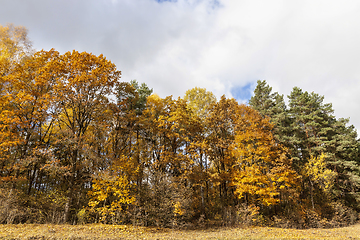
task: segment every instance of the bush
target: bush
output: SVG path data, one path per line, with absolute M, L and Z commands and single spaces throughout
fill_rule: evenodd
M 19 222 L 23 217 L 24 215 L 24 209 L 19 206 L 19 198 L 18 193 L 15 191 L 17 190 L 0 188 L 0 223 L 3 224 L 10 224 Z
M 354 210 L 346 206 L 340 202 L 332 202 L 331 205 L 334 212 L 333 211 L 333 216 L 329 224 L 333 227 L 342 227 L 348 225 L 354 224 L 358 219 L 359 218 L 359 214 Z
M 243 204 L 239 206 L 238 207 L 237 214 L 238 218 L 237 221 L 240 225 L 245 226 L 249 226 L 262 224 L 262 215 L 260 215 L 259 210 L 260 208 L 254 205 L 249 205 Z
M 180 228 L 184 227 L 190 220 L 193 215 L 191 209 L 190 194 L 190 190 L 184 183 L 162 173 L 155 173 L 158 174 L 154 177 L 155 181 L 150 185 L 143 184 L 143 191 L 134 206 L 132 212 L 132 217 L 131 221 L 134 225 L 151 226 L 163 227 Z

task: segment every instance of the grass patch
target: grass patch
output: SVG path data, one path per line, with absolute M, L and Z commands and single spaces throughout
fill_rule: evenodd
M 99 224 L 77 225 L 29 224 L 24 224 L 10 225 L 0 225 L 0 239 L 79 239 L 83 240 L 88 239 L 342 239 L 360 239 L 360 224 L 342 228 L 324 229 L 308 229 L 304 230 L 261 227 L 237 228 L 222 228 L 198 230 L 176 230 L 159 228 L 139 227 L 135 227 L 127 225 L 107 225 Z

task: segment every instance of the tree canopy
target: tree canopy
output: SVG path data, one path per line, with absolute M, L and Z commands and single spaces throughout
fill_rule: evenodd
M 357 220 L 360 198 L 359 142 L 354 126 L 348 126 L 348 119 L 336 119 L 331 104 L 324 102 L 324 97 L 295 87 L 288 97 L 287 106 L 282 95 L 272 92 L 272 88 L 264 81 L 259 81 L 249 105 L 239 104 L 235 99 L 222 96 L 218 101 L 212 92 L 198 87 L 188 90 L 183 98 L 160 97 L 144 83 L 120 81 L 121 73 L 114 64 L 102 55 L 73 51 L 62 54 L 53 49 L 46 51 L 33 51 L 25 28 L 9 25 L 0 29 L 0 223 L 27 222 L 50 223 L 76 223 L 99 222 L 116 224 L 131 223 L 135 225 L 176 227 L 191 224 L 253 224 L 284 225 L 298 227 L 346 225 Z

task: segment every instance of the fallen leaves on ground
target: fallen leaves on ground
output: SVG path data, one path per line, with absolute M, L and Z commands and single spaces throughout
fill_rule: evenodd
M 81 240 L 100 239 L 340 239 L 360 239 L 360 224 L 342 228 L 324 229 L 307 229 L 303 230 L 262 227 L 240 228 L 220 228 L 200 230 L 179 230 L 145 227 L 139 227 L 128 225 L 109 225 L 99 224 L 77 225 L 27 224 L 19 224 L 17 225 L 0 225 L 0 239 L 77 239 Z

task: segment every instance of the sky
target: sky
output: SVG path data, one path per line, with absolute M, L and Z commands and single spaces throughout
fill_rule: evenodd
M 0 25 L 11 23 L 25 26 L 35 49 L 49 50 L 53 48 L 62 53 L 73 50 L 90 52 L 97 55 L 102 54 L 112 61 L 122 73 L 122 81 L 136 80 L 140 83 L 144 82 L 160 96 L 165 97 L 171 95 L 175 98 L 184 96 L 186 90 L 196 87 L 205 88 L 219 97 L 224 94 L 228 97 L 233 97 L 244 104 L 249 100 L 258 80 L 265 80 L 273 89 L 286 97 L 296 85 L 305 91 L 312 92 L 325 96 L 324 103 L 332 103 L 336 117 L 350 118 L 350 123 L 360 130 L 360 1 L 345 0 L 341 1 L 327 0 L 271 0 L 104 0 L 0 0 Z

